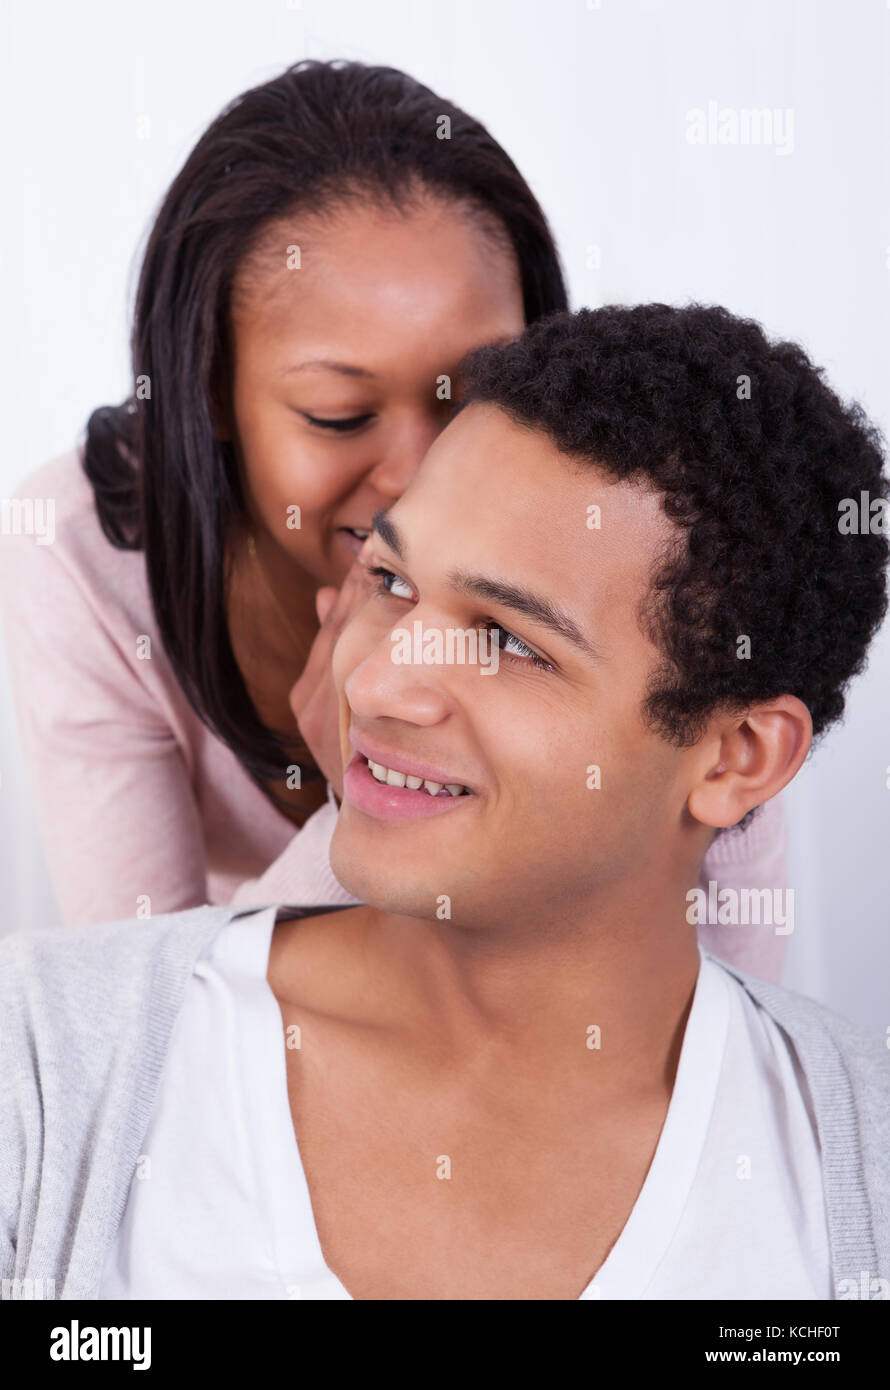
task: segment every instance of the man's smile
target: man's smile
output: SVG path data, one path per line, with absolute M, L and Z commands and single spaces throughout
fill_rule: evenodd
M 473 789 L 460 781 L 457 773 L 413 754 L 406 754 L 378 743 L 351 726 L 349 736 L 355 752 L 344 772 L 344 800 L 378 819 L 413 819 L 443 812 L 467 803 L 475 794 Z

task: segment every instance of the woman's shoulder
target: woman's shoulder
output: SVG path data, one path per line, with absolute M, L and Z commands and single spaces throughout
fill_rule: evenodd
M 83 445 L 78 445 L 53 457 L 28 473 L 5 503 L 6 514 L 3 519 L 3 541 L 20 539 L 24 543 L 30 542 L 38 548 L 67 548 L 74 537 L 84 533 L 91 538 L 102 534 L 92 488 L 83 466 Z
M 0 547 L 5 608 L 27 611 L 33 604 L 44 608 L 51 595 L 54 604 L 66 608 L 65 600 L 86 599 L 94 609 L 125 608 L 129 617 L 148 616 L 149 605 L 144 553 L 115 547 L 102 530 L 93 489 L 83 467 L 83 444 L 58 454 L 29 473 L 5 502 Z
M 51 498 L 55 500 L 58 511 L 68 516 L 83 510 L 95 509 L 93 505 L 92 489 L 83 467 L 84 447 L 81 443 L 51 457 L 28 473 L 12 495 L 17 498 L 36 497 Z
M 84 468 L 84 445 L 79 444 L 53 457 L 28 473 L 13 493 L 9 501 L 20 505 L 11 507 L 11 513 L 3 535 L 18 535 L 35 541 L 38 545 L 67 547 L 81 534 L 91 541 L 100 536 L 104 544 L 112 548 L 102 532 L 93 488 Z

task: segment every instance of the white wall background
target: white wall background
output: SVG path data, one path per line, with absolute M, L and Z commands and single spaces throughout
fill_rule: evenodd
M 518 163 L 551 220 L 564 259 L 573 307 L 618 301 L 719 302 L 803 343 L 843 394 L 856 397 L 890 433 L 890 168 L 890 0 L 448 0 L 154 0 L 150 6 L 130 0 L 6 0 L 0 74 L 3 210 L 0 228 L 2 450 L 0 496 L 7 496 L 32 469 L 73 445 L 95 405 L 119 400 L 128 392 L 128 315 L 141 247 L 162 193 L 202 130 L 229 99 L 302 57 L 345 57 L 401 67 L 482 119 Z M 890 1023 L 890 720 L 890 631 L 885 630 L 849 702 L 848 715 L 789 791 L 796 917 L 786 981 L 871 1024 Z M 5 681 L 0 667 L 0 929 L 54 919 Z M 713 100 L 723 107 L 792 111 L 794 147 L 688 144 L 686 113 Z M 151 136 L 138 137 L 147 115 Z

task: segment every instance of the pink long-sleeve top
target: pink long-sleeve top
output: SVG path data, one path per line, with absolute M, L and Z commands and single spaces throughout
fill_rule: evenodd
M 205 903 L 327 905 L 357 902 L 334 877 L 327 853 L 338 810 L 330 787 L 326 803 L 299 830 L 273 804 L 226 745 L 195 714 L 175 678 L 157 633 L 142 552 L 117 550 L 103 535 L 79 448 L 46 463 L 27 478 L 14 496 L 54 504 L 51 544 L 32 534 L 0 534 L 0 596 L 12 688 L 46 861 L 63 920 L 70 925 L 173 912 Z M 785 884 L 785 827 L 781 806 L 774 800 L 766 805 L 744 835 L 722 836 L 707 853 L 701 886 L 772 889 Z M 764 978 L 779 979 L 787 940 L 766 926 L 699 926 L 702 948 Z

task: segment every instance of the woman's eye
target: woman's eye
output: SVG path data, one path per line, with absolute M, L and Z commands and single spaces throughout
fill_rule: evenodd
M 328 430 L 340 432 L 347 432 L 358 428 L 372 418 L 374 414 L 370 413 L 344 419 L 329 419 L 312 416 L 306 412 L 301 412 L 306 420 L 312 424 Z
M 398 575 L 382 566 L 368 566 L 368 573 L 378 578 L 377 591 L 381 593 L 388 593 L 400 598 L 414 600 L 414 594 L 407 582 Z M 406 592 L 400 592 L 398 586 L 402 587 Z

